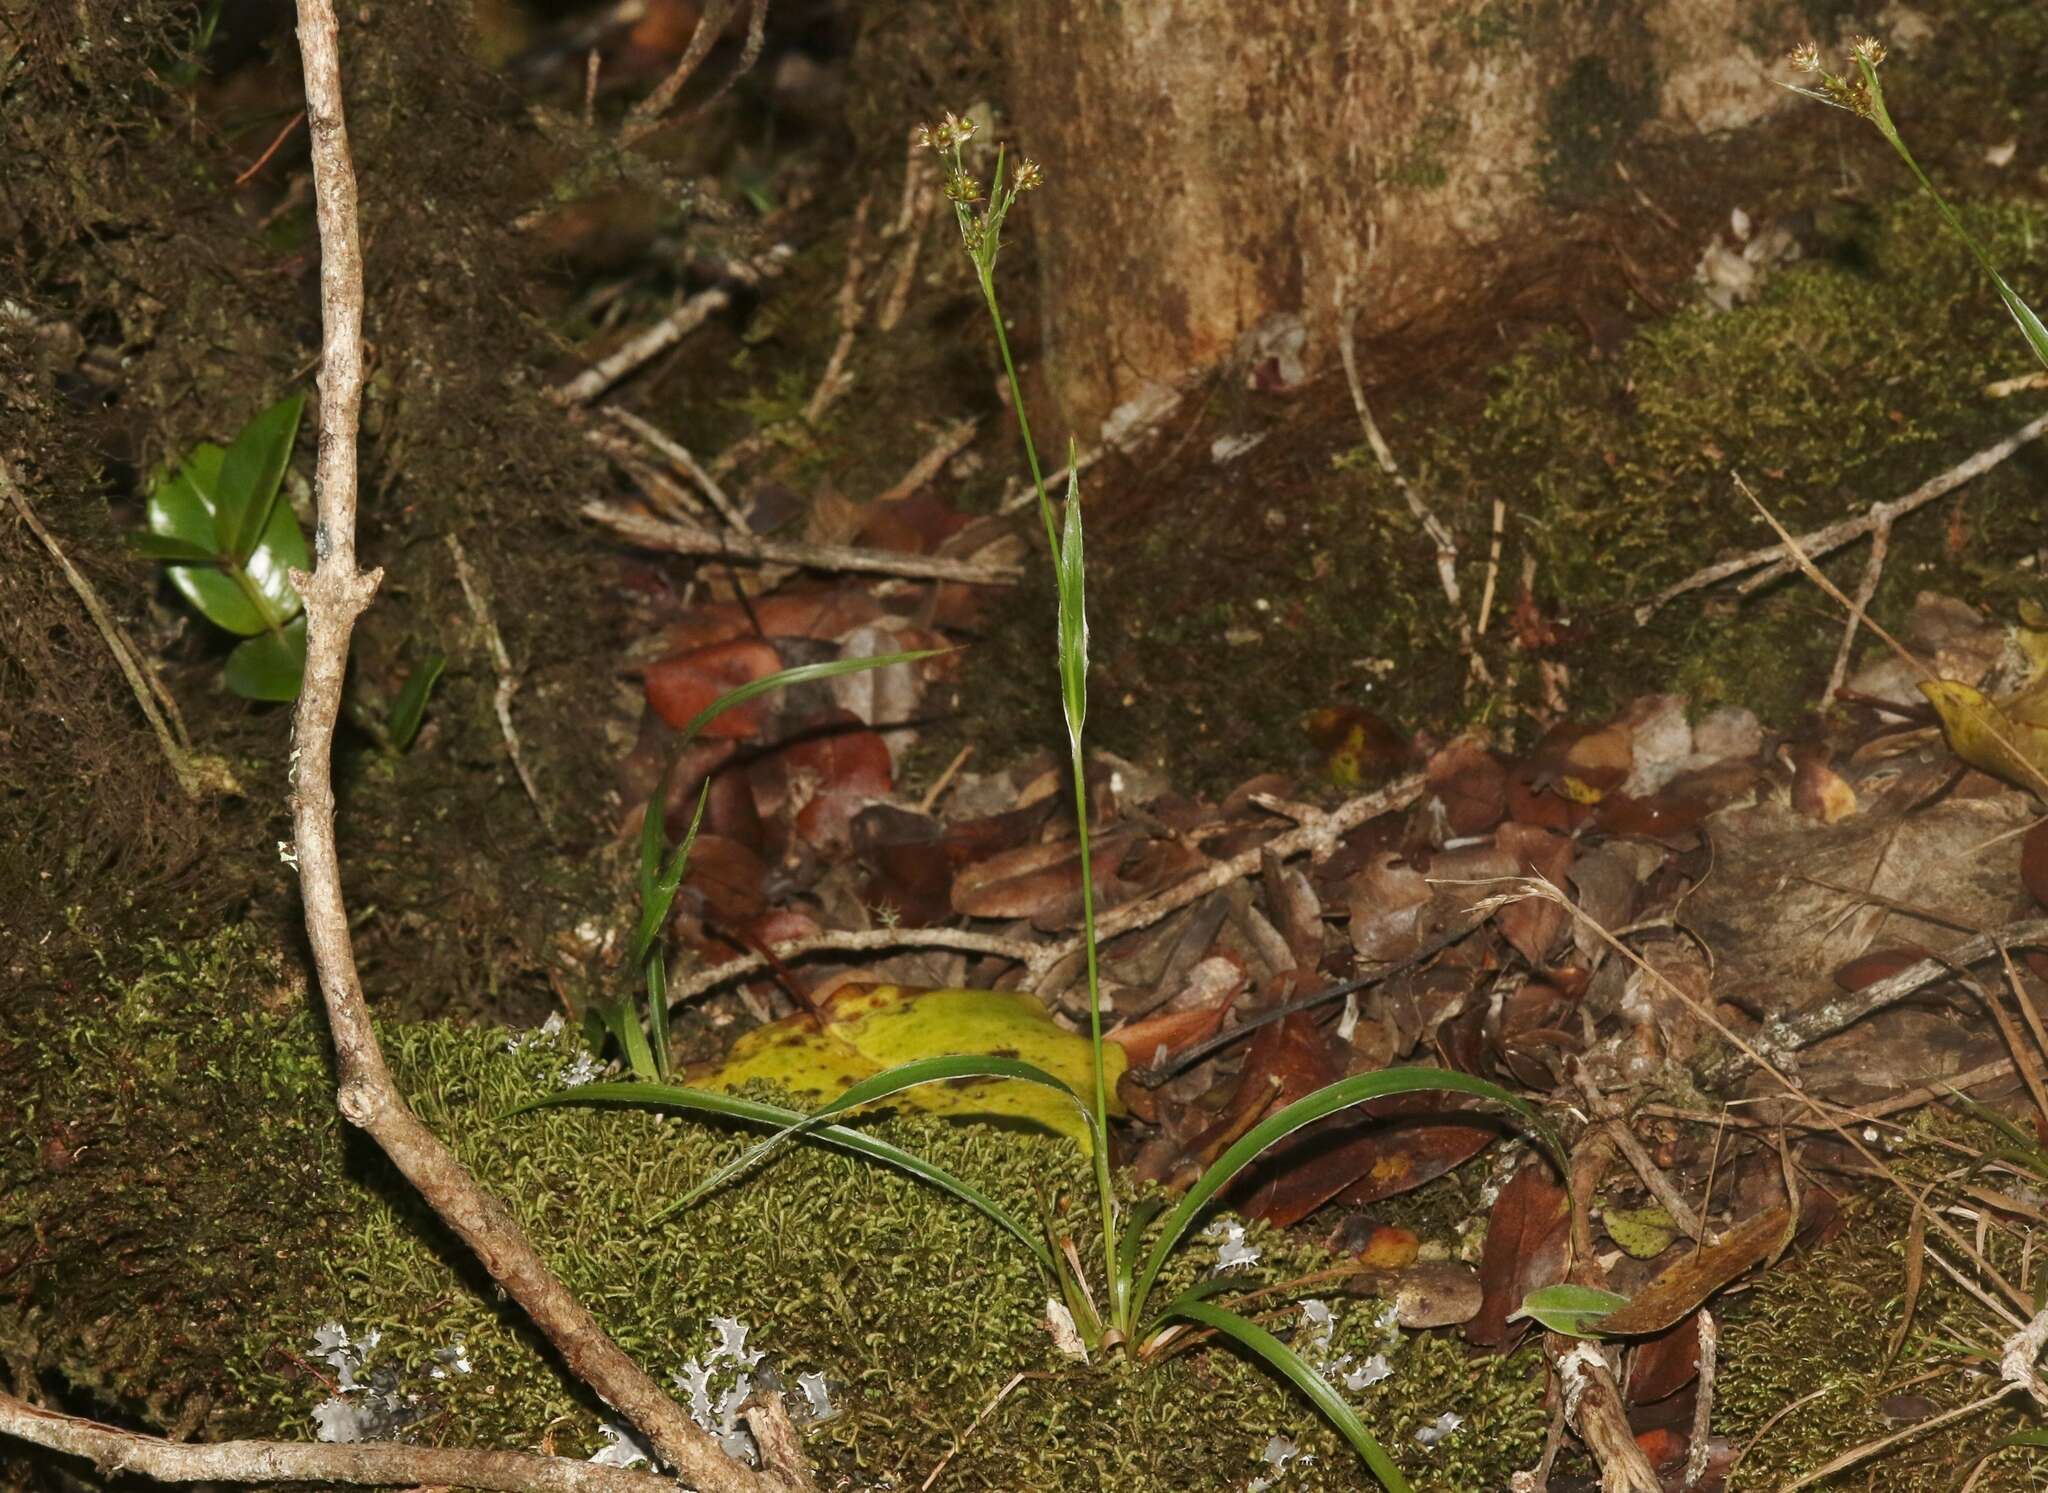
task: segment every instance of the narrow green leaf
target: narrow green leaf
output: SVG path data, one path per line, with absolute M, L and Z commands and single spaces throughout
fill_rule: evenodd
M 1120 1238 L 1115 1267 L 1116 1272 L 1114 1284 L 1121 1285 L 1126 1295 L 1135 1267 L 1137 1252 L 1147 1227 L 1166 1208 L 1165 1200 L 1160 1198 L 1147 1198 L 1133 1205 L 1123 1224 L 1124 1231 Z
M 1085 605 L 1085 574 L 1082 518 L 1077 472 L 1070 470 L 1063 535 L 1057 558 L 1057 577 L 1059 597 L 1058 641 L 1064 710 L 1071 740 L 1079 745 L 1087 707 L 1088 633 Z
M 1520 1118 L 1562 1171 L 1566 1165 L 1562 1146 L 1530 1105 L 1490 1082 L 1460 1073 L 1425 1067 L 1399 1067 L 1350 1077 L 1310 1094 L 1265 1119 L 1234 1144 L 1192 1185 L 1163 1225 L 1137 1285 L 1132 1307 L 1133 1318 L 1142 1318 L 1145 1301 L 1162 1265 L 1194 1219 L 1238 1172 L 1272 1144 L 1323 1117 L 1364 1102 L 1400 1093 L 1439 1091 L 1463 1093 L 1498 1103 Z
M 718 698 L 687 723 L 680 734 L 685 745 L 713 719 L 740 704 L 774 690 L 902 663 L 917 662 L 949 650 L 922 650 L 870 657 L 848 658 L 789 668 L 738 687 Z
M 227 558 L 238 563 L 249 559 L 269 527 L 283 474 L 290 458 L 304 400 L 302 394 L 293 394 L 265 409 L 241 429 L 225 453 L 214 491 L 216 530 Z
M 387 729 L 392 744 L 401 753 L 408 750 L 418 735 L 431 694 L 446 665 L 446 656 L 434 654 L 411 671 L 393 707 Z
M 138 553 L 155 560 L 194 565 L 214 565 L 218 558 L 204 546 L 174 535 L 145 532 L 136 532 L 127 536 L 130 547 Z
M 1315 1404 L 1359 1454 L 1386 1493 L 1410 1493 L 1410 1484 L 1353 1410 L 1326 1380 L 1276 1337 L 1242 1315 L 1200 1299 L 1193 1293 L 1184 1293 L 1168 1306 L 1161 1317 L 1182 1317 L 1226 1335 L 1273 1366 Z
M 306 654 L 306 621 L 302 615 L 277 632 L 267 632 L 245 640 L 230 653 L 224 672 L 225 682 L 235 694 L 253 700 L 287 702 L 297 699 L 301 687 Z
M 1088 1105 L 1065 1082 L 1038 1066 L 1017 1059 L 980 1055 L 930 1057 L 904 1063 L 852 1085 L 829 1103 L 779 1130 L 706 1179 L 683 1200 L 685 1207 L 753 1166 L 793 1136 L 848 1111 L 927 1084 L 974 1078 L 1018 1079 L 1056 1090 L 1070 1099 L 1094 1132 L 1094 1116 Z M 1100 1149 L 1103 1137 L 1096 1135 L 1093 1142 Z
M 672 1084 L 608 1082 L 583 1085 L 537 1098 L 507 1111 L 505 1118 L 548 1107 L 615 1104 L 646 1108 L 674 1108 L 707 1113 L 752 1124 L 780 1126 L 803 1122 L 808 1118 L 796 1110 Z M 1056 1281 L 1059 1273 L 1050 1249 L 1005 1208 L 972 1184 L 904 1149 L 845 1126 L 827 1125 L 805 1132 L 805 1138 L 891 1165 L 972 1205 L 1020 1240 L 1032 1253 L 1050 1280 Z M 646 1221 L 651 1225 L 680 1209 L 681 1202 L 663 1208 Z
M 658 868 L 651 881 L 643 877 L 641 921 L 635 933 L 634 961 L 644 960 L 655 945 L 667 920 L 682 879 L 707 806 L 710 783 L 708 778 L 700 787 L 698 800 L 686 833 L 667 868 Z M 648 806 L 647 817 L 656 824 L 654 850 L 658 859 L 660 851 L 659 839 L 667 790 L 663 787 L 657 790 L 661 797 Z
M 1531 1291 L 1517 1310 L 1506 1318 L 1509 1323 L 1525 1318 L 1536 1321 L 1551 1331 L 1568 1336 L 1585 1338 L 1598 1336 L 1600 1320 L 1628 1303 L 1629 1297 L 1599 1288 L 1570 1284 L 1560 1284 Z
M 1986 1454 L 2010 1448 L 2048 1448 L 2048 1428 L 2033 1428 L 2001 1438 L 1986 1449 Z
M 665 958 L 659 943 L 649 951 L 646 961 L 646 993 L 649 1028 L 656 1076 L 665 1080 L 669 1075 L 669 1019 Z

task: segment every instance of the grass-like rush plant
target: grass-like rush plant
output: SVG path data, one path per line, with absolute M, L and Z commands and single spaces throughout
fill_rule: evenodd
M 1345 1109 L 1391 1095 L 1431 1090 L 1485 1099 L 1510 1111 L 1562 1167 L 1560 1144 L 1531 1106 L 1490 1082 L 1447 1070 L 1407 1066 L 1348 1077 L 1272 1113 L 1226 1150 L 1169 1209 L 1158 1199 L 1121 1210 L 1111 1175 L 1100 990 L 1083 746 L 1088 658 L 1082 511 L 1077 476 L 1069 475 L 1062 516 L 1048 493 L 1004 328 L 994 276 L 1005 219 L 1018 198 L 1043 180 L 1038 166 L 1024 159 L 1006 182 L 1000 151 L 987 193 L 968 167 L 965 149 L 977 126 L 949 115 L 919 135 L 946 165 L 946 190 L 992 321 L 1058 579 L 1057 659 L 1068 738 L 1080 863 L 1093 1072 L 1092 1092 L 1083 1095 L 1046 1070 L 1016 1059 L 983 1055 L 929 1057 L 871 1076 L 810 1113 L 666 1082 L 666 981 L 660 939 L 696 833 L 697 818 L 671 855 L 663 851 L 667 774 L 649 806 L 641 843 L 640 888 L 643 907 L 633 955 L 646 983 L 644 1012 L 628 997 L 598 1014 L 598 1026 L 618 1042 L 638 1081 L 585 1084 L 522 1106 L 605 1104 L 685 1109 L 773 1129 L 771 1134 L 704 1181 L 676 1207 L 737 1179 L 782 1145 L 803 1137 L 901 1168 L 987 1214 L 1032 1253 L 1081 1341 L 1091 1352 L 1145 1359 L 1165 1343 L 1168 1329 L 1186 1323 L 1230 1338 L 1289 1380 L 1334 1424 L 1389 1493 L 1406 1493 L 1408 1482 L 1350 1405 L 1305 1359 L 1253 1320 L 1214 1299 L 1235 1282 L 1215 1275 L 1163 1301 L 1154 1300 L 1162 1271 L 1203 1214 L 1248 1164 L 1280 1140 Z M 1091 1284 L 1072 1240 L 1051 1226 L 1037 1229 L 967 1180 L 844 1123 L 856 1112 L 928 1083 L 1012 1079 L 1053 1089 L 1071 1101 L 1084 1119 L 1096 1186 L 1105 1280 Z M 861 659 L 782 672 L 722 697 L 689 725 L 685 742 L 720 711 L 781 685 L 899 659 Z

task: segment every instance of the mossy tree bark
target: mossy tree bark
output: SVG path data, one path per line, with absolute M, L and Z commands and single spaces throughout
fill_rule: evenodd
M 1068 425 L 1080 434 L 1150 386 L 1220 362 L 1274 318 L 1298 318 L 1302 359 L 1312 367 L 1329 354 L 1340 299 L 1367 338 L 1471 305 L 1502 273 L 1543 255 L 1573 207 L 1624 187 L 1615 164 L 1637 135 L 1683 136 L 1746 126 L 1790 99 L 1784 50 L 1807 36 L 1808 23 L 1783 0 L 1499 0 L 1446 6 L 1438 0 L 1390 0 L 1374 5 L 1282 0 L 1250 7 L 1213 0 L 1027 0 L 1003 10 L 1019 145 L 1046 166 L 1049 187 L 1030 213 L 1045 288 L 1048 375 Z

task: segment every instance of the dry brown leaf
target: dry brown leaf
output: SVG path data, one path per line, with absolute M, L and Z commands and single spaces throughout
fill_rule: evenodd
M 1715 1293 L 1776 1253 L 1791 1237 L 1795 1222 L 1791 1208 L 1783 1205 L 1756 1215 L 1725 1232 L 1715 1243 L 1703 1246 L 1660 1273 L 1632 1297 L 1628 1304 L 1600 1320 L 1602 1335 L 1645 1336 L 1663 1331 L 1709 1300 Z
M 1569 1234 L 1570 1210 L 1567 1194 L 1555 1183 L 1545 1162 L 1528 1160 L 1500 1192 L 1491 1212 L 1480 1270 L 1482 1301 L 1478 1311 L 1465 1325 L 1466 1339 L 1479 1346 L 1498 1347 L 1524 1330 L 1527 1322 L 1510 1324 L 1507 1319 L 1533 1290 L 1563 1282 L 1570 1264 Z

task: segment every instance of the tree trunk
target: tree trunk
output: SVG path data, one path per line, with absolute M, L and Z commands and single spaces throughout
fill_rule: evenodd
M 1504 268 L 1541 252 L 1573 205 L 1625 186 L 1617 169 L 1623 149 L 1639 135 L 1670 138 L 1746 126 L 1792 97 L 1774 84 L 1794 76 L 1782 53 L 1806 35 L 1791 5 L 1737 0 L 1496 0 L 1458 6 L 1438 0 L 1272 0 L 1250 7 L 1223 0 L 1025 0 L 1004 9 L 1019 144 L 1047 168 L 1048 190 L 1031 205 L 1046 303 L 1046 373 L 1068 427 L 1081 433 L 1152 386 L 1239 355 L 1288 384 L 1329 357 L 1341 304 L 1363 337 L 1471 306 Z

